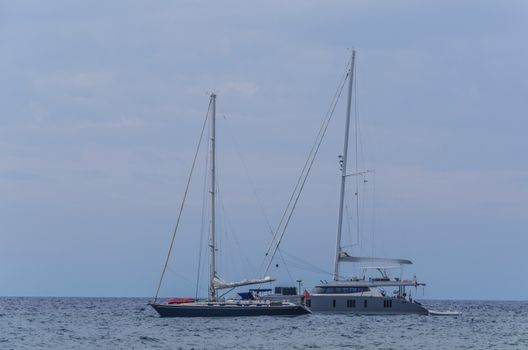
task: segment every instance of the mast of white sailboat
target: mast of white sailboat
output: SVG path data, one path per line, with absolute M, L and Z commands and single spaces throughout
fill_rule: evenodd
M 340 193 L 339 212 L 336 243 L 336 250 L 333 279 L 337 281 L 339 278 L 339 264 L 341 249 L 341 241 L 343 217 L 346 180 L 347 172 L 347 160 L 350 119 L 353 83 L 353 79 L 355 59 L 355 49 L 352 52 L 350 68 L 348 75 L 349 82 L 345 128 L 344 149 L 341 158 L 341 184 Z
M 216 96 L 213 92 L 211 95 L 212 112 L 211 125 L 211 191 L 210 189 L 211 197 L 211 222 L 210 245 L 210 252 L 211 256 L 210 267 L 210 275 L 209 298 L 212 301 L 216 301 L 217 297 L 214 285 L 214 280 L 217 274 L 216 271 L 216 243 L 215 230 L 216 226 L 215 221 L 215 172 L 216 151 L 215 149 L 216 119 Z

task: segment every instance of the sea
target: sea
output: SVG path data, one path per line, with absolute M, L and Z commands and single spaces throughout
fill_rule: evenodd
M 140 298 L 69 298 L 5 297 L 0 299 L 0 349 L 337 349 L 528 349 L 528 301 L 421 301 L 428 309 L 460 311 L 461 315 L 456 317 L 407 315 L 403 316 L 366 316 L 335 314 L 315 314 L 296 317 L 210 318 L 161 318 L 147 305 L 148 299 Z

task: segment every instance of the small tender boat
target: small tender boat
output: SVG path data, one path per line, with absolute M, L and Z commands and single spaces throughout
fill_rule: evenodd
M 450 317 L 456 316 L 460 316 L 462 313 L 458 311 L 445 311 L 429 310 L 429 315 L 434 316 L 452 316 Z

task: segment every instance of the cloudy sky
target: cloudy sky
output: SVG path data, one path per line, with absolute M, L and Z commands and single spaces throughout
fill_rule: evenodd
M 254 277 L 270 238 L 266 219 L 275 227 L 335 90 L 352 47 L 357 50 L 357 105 L 365 167 L 376 170 L 366 186 L 362 243 L 350 248 L 357 253 L 409 258 L 416 264 L 409 271 L 428 284 L 422 298 L 527 299 L 528 281 L 525 277 L 528 217 L 528 151 L 526 102 L 528 87 L 528 4 L 523 1 L 288 1 L 44 1 L 5 1 L 0 1 L 0 281 L 0 295 L 56 296 L 152 296 L 156 287 L 208 101 L 208 92 L 218 92 L 219 185 L 222 193 L 221 238 L 225 256 L 220 264 L 226 279 Z M 282 246 L 293 279 L 302 279 L 307 287 L 328 276 L 318 270 L 331 271 L 337 218 L 339 169 L 337 158 L 341 151 L 344 105 L 339 105 Z M 162 295 L 186 295 L 193 294 L 200 234 L 203 172 L 198 170 Z M 270 272 L 282 283 L 291 283 L 283 263 Z M 352 244 L 356 234 L 346 231 Z

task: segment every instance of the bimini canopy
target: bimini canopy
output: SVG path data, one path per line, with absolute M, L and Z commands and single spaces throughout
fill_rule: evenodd
M 362 257 L 350 256 L 347 252 L 341 251 L 339 255 L 339 261 L 344 262 L 362 262 L 379 263 L 396 264 L 401 265 L 412 264 L 411 260 L 401 259 L 384 258 L 370 257 Z
M 241 286 L 257 284 L 265 283 L 275 281 L 275 279 L 268 277 L 257 279 L 247 279 L 237 282 L 226 282 L 219 278 L 220 277 L 215 277 L 213 281 L 213 285 L 215 289 L 224 289 L 233 288 Z

